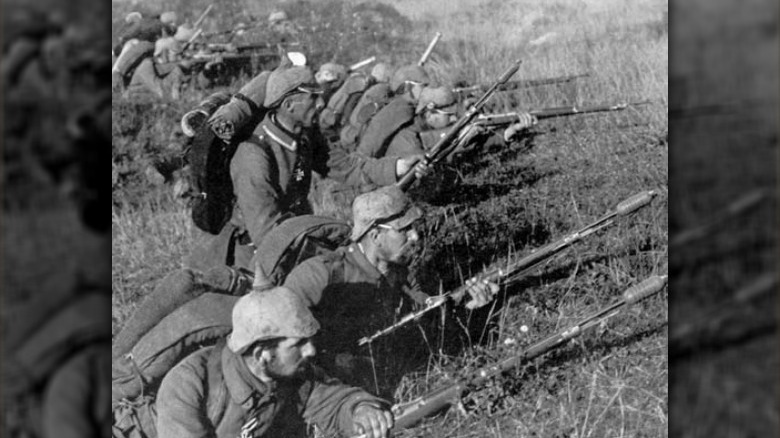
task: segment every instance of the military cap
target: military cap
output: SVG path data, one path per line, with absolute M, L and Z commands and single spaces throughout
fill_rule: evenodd
M 280 338 L 306 338 L 314 336 L 321 327 L 301 298 L 289 289 L 282 287 L 276 287 L 266 290 L 254 290 L 244 295 L 236 301 L 232 311 L 232 331 L 228 338 L 227 345 L 232 352 L 239 354 L 243 353 L 256 342 Z
M 274 11 L 269 15 L 268 20 L 271 24 L 279 22 L 288 20 L 289 19 L 287 14 L 283 11 Z
M 438 87 L 425 87 L 420 94 L 416 110 L 416 113 L 420 113 L 426 109 L 438 109 L 446 111 L 456 112 L 457 106 L 457 99 L 454 93 L 449 88 L 442 86 Z
M 178 18 L 176 13 L 172 11 L 166 11 L 161 14 L 159 19 L 162 23 L 167 24 L 175 24 Z
M 321 84 L 335 82 L 341 82 L 347 77 L 347 70 L 345 66 L 338 64 L 329 62 L 322 65 L 320 67 L 315 75 L 316 81 Z
M 182 42 L 186 42 L 190 40 L 195 34 L 196 30 L 192 28 L 190 24 L 183 24 L 178 26 L 176 31 L 173 37 L 176 41 Z
M 125 16 L 125 22 L 128 23 L 132 23 L 137 22 L 142 20 L 142 16 L 140 12 L 134 11 L 129 13 Z
M 428 75 L 422 67 L 415 64 L 411 65 L 407 65 L 400 68 L 394 73 L 390 82 L 391 87 L 394 92 L 407 81 L 412 82 L 420 83 L 427 86 L 430 82 L 430 79 Z
M 316 93 L 322 93 L 320 86 L 316 83 L 311 69 L 305 66 L 294 66 L 287 68 L 274 70 L 269 76 L 266 91 L 264 106 L 268 108 L 272 108 L 278 105 L 282 100 L 286 96 L 297 90 L 301 92 Z
M 406 194 L 396 186 L 392 185 L 362 194 L 355 198 L 352 207 L 354 224 L 351 236 L 352 241 L 358 241 L 372 228 L 380 224 L 388 224 L 397 229 L 403 229 L 422 217 L 423 213 L 420 208 L 414 205 Z
M 392 72 L 391 68 L 388 64 L 384 63 L 377 63 L 372 69 L 370 75 L 378 82 L 385 83 L 389 83 L 392 76 Z

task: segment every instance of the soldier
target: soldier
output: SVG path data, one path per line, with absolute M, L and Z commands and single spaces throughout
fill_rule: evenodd
M 363 153 L 375 158 L 384 157 L 403 157 L 422 154 L 428 149 L 434 145 L 447 128 L 457 121 L 458 112 L 457 97 L 448 87 L 426 87 L 421 93 L 415 111 L 415 116 L 412 122 L 399 130 L 386 143 L 384 151 L 380 148 L 364 149 Z M 482 131 L 476 127 L 470 127 L 462 130 L 458 141 L 458 145 L 453 153 L 457 153 L 474 146 L 473 141 Z M 527 113 L 519 116 L 520 121 L 507 128 L 506 132 L 512 136 L 536 123 L 535 118 Z
M 268 290 L 253 291 L 237 300 L 232 312 L 232 332 L 226 341 L 195 352 L 172 369 L 162 381 L 157 398 L 157 435 L 161 437 L 193 438 L 206 436 L 223 437 L 307 437 L 307 426 L 314 426 L 327 436 L 361 434 L 370 437 L 385 437 L 393 424 L 393 417 L 386 402 L 359 389 L 341 384 L 310 364 L 316 352 L 311 338 L 319 331 L 320 325 L 299 297 L 283 287 Z
M 389 142 L 397 131 L 412 123 L 414 119 L 416 106 L 422 90 L 431 82 L 429 76 L 422 67 L 415 64 L 399 68 L 394 74 L 390 84 L 394 97 L 370 119 L 364 133 L 360 136 L 357 148 L 357 152 L 369 157 L 383 156 Z
M 287 43 L 289 38 L 297 36 L 300 31 L 289 18 L 286 12 L 282 11 L 275 11 L 270 14 L 268 19 L 270 32 L 274 33 L 279 43 Z
M 366 387 L 370 381 L 370 374 L 361 362 L 357 344 L 358 339 L 392 323 L 401 304 L 410 303 L 425 304 L 429 296 L 421 291 L 409 274 L 408 268 L 420 238 L 414 224 L 422 217 L 422 211 L 412 203 L 406 194 L 395 186 L 389 186 L 358 196 L 353 203 L 353 227 L 350 245 L 339 248 L 332 253 L 308 259 L 293 269 L 285 279 L 284 286 L 301 296 L 323 324 L 324 336 L 320 339 L 321 363 L 333 374 L 349 382 Z M 469 293 L 471 299 L 465 306 L 470 309 L 483 306 L 492 300 L 499 289 L 495 283 L 477 282 L 471 279 Z
M 177 30 L 176 25 L 177 15 L 170 11 L 162 14 L 158 17 L 138 18 L 140 14 L 133 12 L 126 16 L 126 21 L 129 25 L 121 34 L 113 50 L 113 54 L 116 58 L 112 70 L 112 87 L 124 87 L 131 81 L 134 71 L 144 59 L 150 58 L 154 54 L 155 42 L 159 39 L 175 35 Z
M 339 138 L 343 146 L 349 150 L 354 150 L 357 146 L 358 141 L 364 130 L 373 116 L 392 99 L 393 95 L 390 84 L 392 73 L 391 67 L 387 64 L 383 63 L 379 63 L 371 70 L 371 82 L 375 82 L 363 92 L 351 110 L 345 110 L 342 116 L 343 120 L 343 127 L 340 129 Z
M 338 148 L 329 149 L 314 123 L 318 109 L 322 108 L 321 90 L 314 81 L 314 75 L 308 67 L 295 66 L 276 70 L 269 75 L 264 98 L 264 107 L 268 109 L 265 119 L 257 126 L 251 139 L 239 145 L 230 163 L 230 173 L 236 200 L 232 218 L 217 236 L 207 236 L 205 241 L 199 245 L 185 263 L 189 267 L 204 271 L 212 267 L 225 264 L 247 267 L 256 247 L 270 228 L 287 218 L 312 212 L 307 199 L 313 171 L 323 176 L 329 175 L 352 185 L 373 184 L 381 186 L 392 184 L 413 167 L 420 157 L 400 159 L 372 160 L 356 155 L 348 155 Z M 425 173 L 422 164 L 416 172 Z

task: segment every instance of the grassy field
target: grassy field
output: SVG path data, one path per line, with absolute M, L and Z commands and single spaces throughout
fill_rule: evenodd
M 579 104 L 647 101 L 651 103 L 614 113 L 541 121 L 529 137 L 506 148 L 486 151 L 450 170 L 460 174 L 460 183 L 445 194 L 414 193 L 426 212 L 424 246 L 413 267 L 424 288 L 432 294 L 458 286 L 463 278 L 491 263 L 527 253 L 589 223 L 632 194 L 652 188 L 660 194 L 650 207 L 551 260 L 545 267 L 506 286 L 496 307 L 469 313 L 457 310 L 448 312 L 448 323 L 419 338 L 428 358 L 404 376 L 395 391 L 395 401 L 402 402 L 509 355 L 608 305 L 623 290 L 651 275 L 667 273 L 668 130 L 666 1 L 608 2 L 561 0 L 548 2 L 477 0 L 415 2 L 402 0 L 387 3 L 408 19 L 412 31 L 394 40 L 394 52 L 376 54 L 397 64 L 415 61 L 435 31 L 445 34 L 428 67 L 440 81 L 490 82 L 518 57 L 524 61 L 516 78 L 539 78 L 580 73 L 591 75 L 572 84 L 520 91 L 513 99 L 495 98 L 494 111 L 510 110 L 509 101 L 520 101 L 520 109 Z M 572 343 L 471 393 L 458 407 L 410 431 L 411 436 L 456 437 L 554 436 L 559 437 L 654 437 L 667 435 L 667 298 L 665 292 L 603 324 Z M 178 267 L 200 233 L 191 225 L 186 208 L 173 199 L 169 184 L 151 184 L 144 171 L 159 156 L 175 155 L 177 117 L 196 103 L 206 92 L 194 90 L 178 102 L 143 103 L 114 100 L 113 315 L 115 333 L 140 301 L 165 274 Z M 348 62 L 371 54 L 369 44 L 353 54 L 318 50 L 323 57 Z M 115 21 L 130 7 L 126 2 L 114 2 Z M 258 16 L 272 9 L 266 2 L 252 2 Z M 197 16 L 199 1 L 181 13 Z M 301 2 L 285 2 L 282 6 L 301 11 Z M 350 7 L 350 3 L 330 2 L 333 9 Z

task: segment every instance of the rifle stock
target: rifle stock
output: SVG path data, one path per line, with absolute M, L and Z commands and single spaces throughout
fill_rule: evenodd
M 516 355 L 503 360 L 494 365 L 479 370 L 467 377 L 452 384 L 440 387 L 410 402 L 393 406 L 395 422 L 391 432 L 396 433 L 415 425 L 425 418 L 437 413 L 456 403 L 461 396 L 472 388 L 480 386 L 488 380 L 564 345 L 570 340 L 576 338 L 589 329 L 597 326 L 606 320 L 620 313 L 623 308 L 633 305 L 658 293 L 664 289 L 669 278 L 665 275 L 657 275 L 647 278 L 642 282 L 626 289 L 622 294 L 620 299 L 569 327 L 532 345 Z M 364 434 L 354 438 L 364 438 Z
M 474 105 L 469 108 L 466 112 L 447 132 L 432 148 L 424 157 L 425 162 L 429 164 L 434 164 L 447 155 L 454 144 L 454 141 L 462 128 L 475 118 L 487 101 L 495 92 L 497 87 L 509 80 L 517 71 L 522 61 L 518 60 L 508 69 L 501 76 L 485 93 Z M 414 168 L 412 168 L 395 184 L 402 190 L 407 190 L 416 179 Z
M 486 280 L 492 282 L 497 282 L 510 276 L 523 275 L 536 267 L 549 258 L 588 236 L 614 224 L 617 218 L 631 214 L 649 204 L 657 194 L 653 191 L 644 191 L 630 197 L 618 204 L 613 210 L 594 222 L 554 242 L 536 250 L 516 261 L 487 269 L 477 276 L 478 280 Z M 392 325 L 358 341 L 359 346 L 367 344 L 382 336 L 393 332 L 408 323 L 441 306 L 450 299 L 459 300 L 465 296 L 470 287 L 464 284 L 456 289 L 441 295 L 433 297 L 430 304 L 421 310 L 408 314 Z

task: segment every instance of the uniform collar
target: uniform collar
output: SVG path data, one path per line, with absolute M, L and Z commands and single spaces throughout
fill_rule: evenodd
M 351 256 L 355 263 L 366 276 L 369 280 L 377 282 L 381 280 L 384 276 L 374 265 L 370 263 L 362 249 L 357 243 L 351 243 L 347 249 L 347 253 Z
M 278 124 L 273 113 L 270 113 L 264 118 L 259 127 L 261 131 L 261 135 L 270 140 L 293 152 L 296 151 L 299 143 L 298 136 L 289 131 Z
M 224 378 L 227 388 L 232 400 L 243 407 L 248 411 L 262 403 L 269 398 L 274 396 L 276 388 L 274 382 L 266 383 L 259 380 L 250 372 L 244 361 L 240 356 L 230 351 L 226 346 L 223 350 L 221 359 Z

